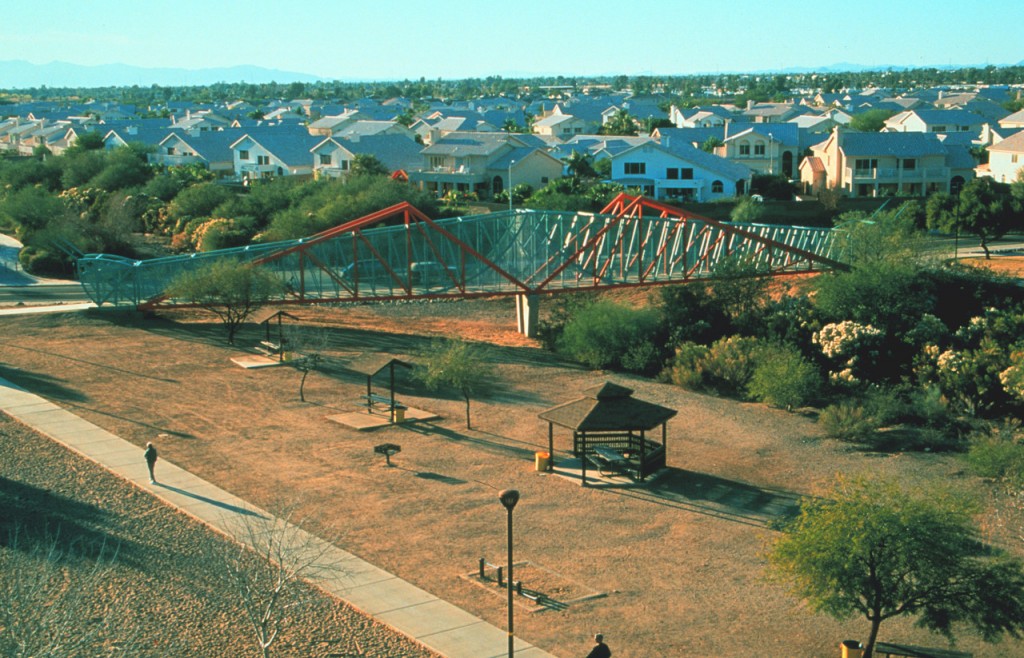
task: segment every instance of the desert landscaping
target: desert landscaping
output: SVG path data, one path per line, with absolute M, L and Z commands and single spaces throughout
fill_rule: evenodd
M 292 508 L 312 531 L 503 629 L 506 611 L 503 591 L 472 578 L 481 557 L 498 564 L 505 559 L 505 513 L 497 498 L 500 489 L 517 488 L 523 496 L 515 512 L 516 560 L 528 563 L 516 574 L 524 583 L 568 604 L 556 610 L 519 600 L 515 634 L 558 656 L 585 655 L 594 632 L 602 631 L 616 657 L 737 656 L 838 656 L 840 640 L 864 637 L 868 625 L 861 619 L 840 623 L 814 612 L 765 577 L 764 548 L 776 533 L 772 523 L 794 510 L 799 497 L 822 491 L 838 475 L 867 475 L 923 488 L 942 481 L 975 494 L 988 506 L 979 519 L 986 540 L 1020 554 L 1021 515 L 988 483 L 968 474 L 956 454 L 877 453 L 823 438 L 811 410 L 789 411 L 698 394 L 643 378 L 588 370 L 565 361 L 515 332 L 513 303 L 508 299 L 289 309 L 289 324 L 315 328 L 328 337 L 327 362 L 305 382 L 305 403 L 299 400 L 300 373 L 288 366 L 249 370 L 235 366 L 230 357 L 251 352 L 263 331 L 250 323 L 230 346 L 216 318 L 198 311 L 161 311 L 154 315 L 112 310 L 2 318 L 0 375 L 141 446 L 155 440 L 163 458 L 274 512 Z M 534 453 L 547 449 L 547 425 L 537 414 L 607 380 L 634 390 L 634 397 L 678 410 L 667 430 L 668 468 L 642 485 L 581 487 L 579 480 L 535 470 Z M 361 433 L 326 418 L 359 409 L 366 378 L 346 368 L 357 357 L 382 352 L 412 363 L 439 336 L 485 342 L 497 387 L 487 398 L 472 400 L 473 429 L 466 429 L 463 400 L 456 394 L 431 393 L 410 379 L 400 380 L 395 396 L 403 403 L 441 417 Z M 884 624 L 881 639 L 941 647 L 943 638 L 913 627 L 911 619 L 895 619 Z M 992 646 L 964 633 L 956 646 L 981 658 L 1024 654 L 1024 642 L 1010 640 Z M 567 458 L 572 433 L 555 428 L 555 461 Z M 372 447 L 387 442 L 402 446 L 389 468 Z M 386 644 L 364 655 L 414 655 Z M 0 427 L 6 441 L 23 436 L 8 423 Z

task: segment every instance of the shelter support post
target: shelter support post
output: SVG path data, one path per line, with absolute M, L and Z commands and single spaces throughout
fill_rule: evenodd
M 519 333 L 529 337 L 535 337 L 538 320 L 539 298 L 537 294 L 518 294 L 516 297 L 516 302 L 517 324 Z
M 549 459 L 547 469 L 548 472 L 553 472 L 554 457 L 553 444 L 553 425 L 550 421 L 548 424 L 548 439 L 549 451 L 548 449 Z

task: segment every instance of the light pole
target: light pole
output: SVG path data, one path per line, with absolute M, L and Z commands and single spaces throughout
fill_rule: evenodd
M 513 189 L 512 184 L 512 168 L 515 162 L 514 158 L 513 160 L 510 160 L 508 172 L 508 183 L 509 213 L 511 218 L 513 208 L 513 202 L 512 193 Z
M 774 174 L 773 168 L 774 164 L 773 136 L 771 132 L 768 134 L 769 140 L 769 174 Z
M 507 509 L 507 577 L 506 581 L 508 613 L 508 658 L 514 658 L 514 633 L 513 594 L 513 510 L 520 498 L 519 491 L 512 489 L 500 491 L 499 498 L 500 502 Z

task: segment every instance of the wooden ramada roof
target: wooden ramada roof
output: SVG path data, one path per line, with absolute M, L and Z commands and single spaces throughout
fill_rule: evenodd
M 633 390 L 610 382 L 586 389 L 582 398 L 549 409 L 539 414 L 539 418 L 560 426 L 578 431 L 595 432 L 610 431 L 651 430 L 663 424 L 676 415 L 677 411 L 652 403 L 632 398 Z

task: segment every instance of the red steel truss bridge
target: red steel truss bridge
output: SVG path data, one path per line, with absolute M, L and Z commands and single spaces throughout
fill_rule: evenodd
M 838 259 L 836 235 L 831 229 L 722 222 L 641 197 L 619 194 L 600 213 L 566 212 L 519 209 L 480 215 L 434 220 L 405 202 L 306 238 L 156 259 L 136 260 L 104 254 L 88 254 L 76 260 L 79 278 L 94 303 L 148 308 L 187 305 L 164 294 L 169 285 L 181 273 L 223 259 L 241 260 L 271 271 L 283 281 L 285 292 L 269 303 L 316 304 L 423 299 L 517 296 L 520 332 L 533 334 L 538 295 L 609 288 L 662 285 L 715 277 L 716 266 L 729 258 L 747 258 L 771 276 L 818 270 L 848 268 Z

